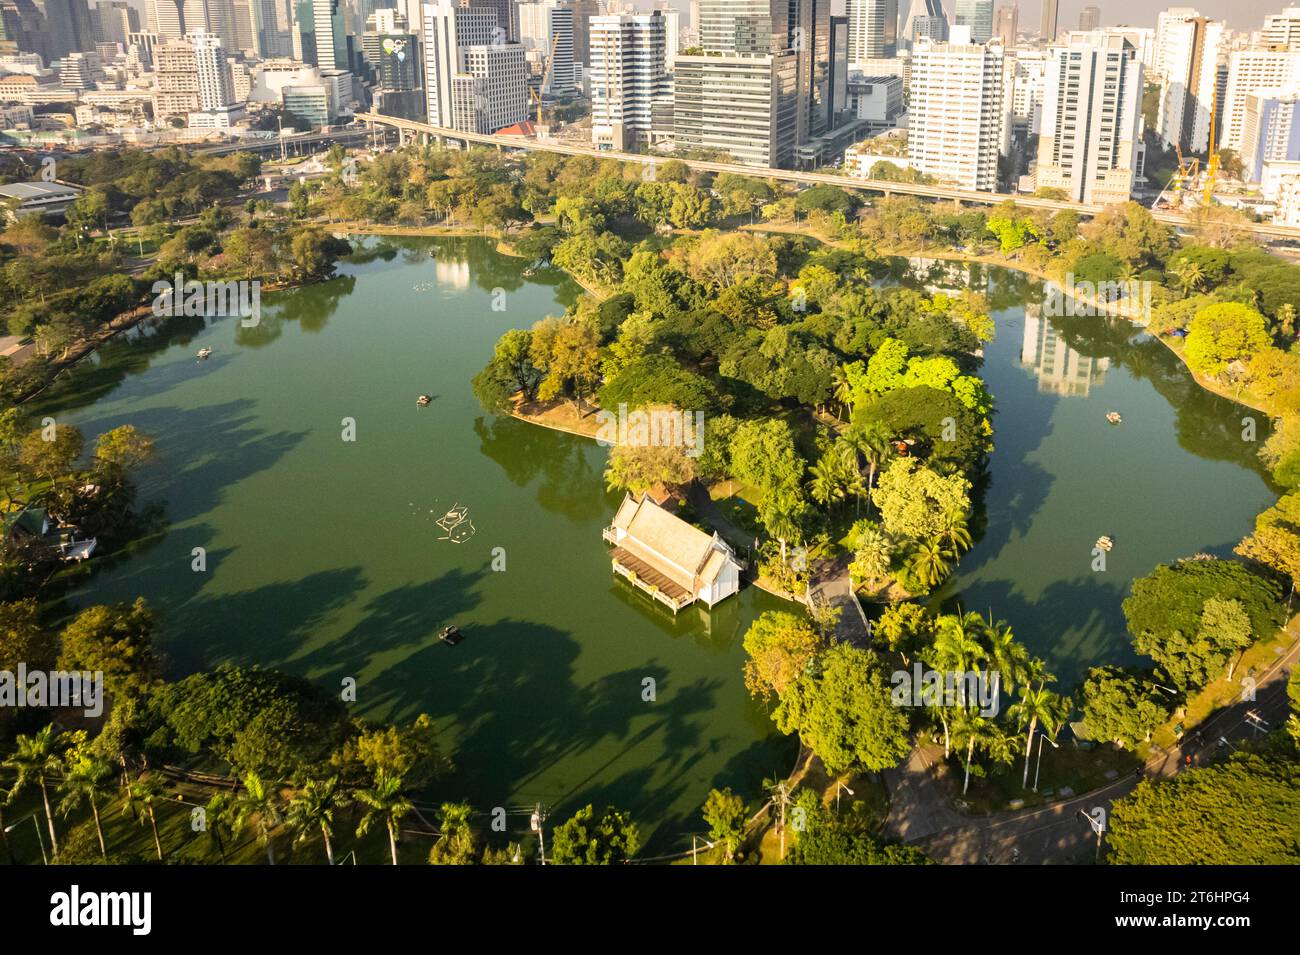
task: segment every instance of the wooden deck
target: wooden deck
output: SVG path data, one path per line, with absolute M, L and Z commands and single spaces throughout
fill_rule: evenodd
M 694 595 L 644 561 L 622 548 L 615 546 L 611 552 L 612 562 L 614 571 L 627 579 L 635 585 L 676 612 L 694 601 Z

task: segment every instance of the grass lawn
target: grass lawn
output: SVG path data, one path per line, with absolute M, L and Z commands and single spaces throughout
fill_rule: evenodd
M 1060 741 L 1058 749 L 1052 749 L 1050 743 L 1044 743 L 1037 792 L 1032 790 L 1039 761 L 1037 739 L 1030 763 L 1029 790 L 1022 787 L 1024 766 L 1023 745 L 1015 763 L 1010 767 L 1000 767 L 985 779 L 972 775 L 968 795 L 959 796 L 963 777 L 961 757 L 955 752 L 948 765 L 949 779 L 954 783 L 958 807 L 975 814 L 986 814 L 1010 809 L 1012 800 L 1023 799 L 1026 807 L 1045 805 L 1062 798 L 1061 789 L 1068 787 L 1076 795 L 1098 788 L 1126 775 L 1132 775 L 1142 763 L 1135 753 L 1107 745 L 1085 750 L 1072 741 Z

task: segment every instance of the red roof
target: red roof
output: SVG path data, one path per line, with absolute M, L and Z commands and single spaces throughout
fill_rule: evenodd
M 494 135 L 529 137 L 535 136 L 536 130 L 535 124 L 531 121 L 526 120 L 504 128 L 497 131 Z

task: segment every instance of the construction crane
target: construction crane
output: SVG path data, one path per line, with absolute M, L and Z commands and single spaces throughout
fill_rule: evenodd
M 557 33 L 552 39 L 543 76 L 538 89 L 534 90 L 530 87 L 530 93 L 536 103 L 536 117 L 535 124 L 537 134 L 540 138 L 543 118 L 542 107 L 542 93 L 547 89 L 552 72 L 556 50 L 559 38 Z
M 1213 89 L 1210 111 L 1210 122 L 1207 160 L 1205 168 L 1205 179 L 1204 183 L 1202 205 L 1206 207 L 1211 206 L 1219 167 L 1219 157 L 1216 144 L 1217 125 L 1216 121 L 1217 105 L 1217 81 Z
M 1181 208 L 1185 188 L 1190 189 L 1194 184 L 1197 176 L 1199 160 L 1195 156 L 1188 162 L 1184 159 L 1180 144 L 1174 143 L 1178 162 L 1178 168 L 1171 178 L 1168 188 L 1172 193 L 1169 205 L 1170 208 L 1176 210 Z

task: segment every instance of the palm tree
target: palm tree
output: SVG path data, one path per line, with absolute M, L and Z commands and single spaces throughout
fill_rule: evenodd
M 47 785 L 47 776 L 60 773 L 63 767 L 63 756 L 69 744 L 67 734 L 56 734 L 53 725 L 49 724 L 32 736 L 18 735 L 16 751 L 2 764 L 7 768 L 16 771 L 17 778 L 10 794 L 11 798 L 34 779 L 41 790 L 53 854 L 58 855 L 58 845 Z
M 1198 289 L 1204 281 L 1204 270 L 1200 263 L 1185 259 L 1171 270 L 1176 277 L 1185 296 Z
M 1041 660 L 1031 659 L 1026 648 L 1016 641 L 1010 625 L 1004 620 L 993 623 L 991 619 L 985 630 L 985 638 L 992 667 L 1000 676 L 1000 681 L 1009 692 L 1019 684 L 1042 679 L 1047 675 L 1043 672 L 1044 665 Z
M 963 796 L 967 794 L 971 767 L 973 762 L 975 749 L 990 732 L 994 724 L 974 711 L 962 709 L 955 722 L 954 736 L 960 739 L 965 736 L 967 743 L 967 750 L 964 766 Z
M 430 854 L 430 863 L 435 864 L 473 864 L 476 860 L 476 851 L 474 835 L 470 822 L 473 812 L 471 804 L 463 803 L 443 803 L 439 810 L 439 829 L 441 834 Z
M 868 464 L 868 478 L 867 482 L 868 502 L 870 492 L 874 486 L 874 478 L 883 465 L 894 452 L 894 446 L 887 428 L 878 422 L 860 428 L 851 428 L 844 436 Z
M 851 383 L 845 372 L 843 365 L 836 367 L 832 374 L 833 397 L 840 405 L 841 414 L 839 416 L 841 420 L 848 420 L 851 413 L 853 391 Z
M 1026 790 L 1032 744 L 1040 722 L 1048 729 L 1046 735 L 1053 740 L 1069 711 L 1069 700 L 1041 686 L 1037 687 L 1025 686 L 1020 693 L 1020 700 L 1010 708 L 1009 714 L 1021 728 L 1027 726 L 1024 769 L 1021 788 Z
M 973 539 L 969 529 L 968 523 L 964 516 L 957 514 L 946 515 L 944 526 L 939 536 L 940 540 L 955 554 L 969 550 L 973 543 Z
M 233 806 L 234 820 L 232 828 L 236 831 L 242 830 L 250 818 L 255 818 L 258 838 L 265 847 L 270 865 L 276 865 L 272 836 L 275 829 L 283 820 L 281 796 L 276 786 L 265 781 L 257 773 L 249 772 L 244 779 L 244 793 L 237 795 Z
M 350 804 L 350 797 L 340 788 L 338 776 L 323 780 L 309 780 L 291 799 L 288 806 L 287 821 L 296 831 L 294 842 L 305 842 L 318 828 L 321 834 L 329 866 L 335 864 L 331 840 L 335 813 Z
M 810 486 L 811 496 L 820 503 L 827 506 L 843 500 L 846 496 L 847 477 L 842 466 L 841 459 L 829 452 L 810 468 L 811 479 Z
M 364 836 L 370 829 L 376 819 L 383 818 L 387 829 L 393 866 L 398 864 L 397 847 L 398 827 L 402 818 L 415 808 L 403 792 L 404 783 L 401 777 L 381 772 L 376 776 L 373 788 L 356 792 L 356 798 L 369 808 L 355 831 L 358 837 Z
M 858 538 L 855 549 L 852 570 L 869 581 L 870 586 L 874 590 L 878 579 L 889 572 L 893 548 L 889 537 L 879 528 L 869 526 Z
M 89 801 L 101 851 L 102 858 L 107 859 L 106 845 L 97 803 L 98 797 L 108 789 L 115 775 L 111 766 L 106 760 L 86 751 L 84 747 L 78 747 L 68 762 L 61 787 L 64 797 L 60 803 L 60 812 L 65 818 L 85 801 Z
M 204 808 L 205 830 L 216 846 L 223 864 L 228 863 L 225 850 L 226 838 L 233 839 L 235 834 L 231 824 L 237 801 L 234 793 L 223 791 L 212 796 Z
M 155 805 L 162 797 L 163 789 L 156 777 L 145 772 L 129 784 L 127 791 L 127 806 L 138 821 L 142 822 L 147 818 L 151 827 L 157 856 L 160 862 L 164 859 L 156 820 Z
M 967 704 L 965 696 L 966 681 L 960 678 L 962 674 L 975 671 L 988 655 L 983 643 L 984 623 L 977 613 L 959 612 L 954 615 L 947 615 L 939 619 L 933 650 L 935 668 L 958 675 L 957 684 L 961 689 L 960 705 L 964 708 Z
M 918 543 L 909 559 L 909 567 L 921 584 L 928 588 L 934 587 L 946 577 L 950 569 L 951 553 L 938 538 Z

